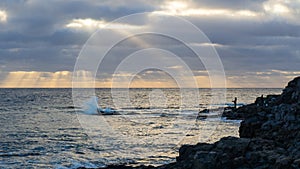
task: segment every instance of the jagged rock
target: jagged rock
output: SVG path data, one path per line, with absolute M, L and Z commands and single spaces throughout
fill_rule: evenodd
M 283 90 L 283 92 L 281 96 L 281 102 L 284 103 L 289 104 L 296 103 L 300 103 L 300 77 L 298 77 L 288 83 L 287 87 Z
M 246 106 L 241 107 L 233 111 L 224 112 L 229 119 L 243 119 L 239 131 L 241 138 L 224 138 L 214 144 L 198 144 L 194 146 L 182 146 L 178 159 L 179 165 L 185 162 L 191 165 L 186 167 L 193 169 L 200 168 L 286 168 L 300 168 L 300 111 L 300 76 L 290 82 L 280 95 L 269 95 L 266 97 L 258 97 L 254 103 Z

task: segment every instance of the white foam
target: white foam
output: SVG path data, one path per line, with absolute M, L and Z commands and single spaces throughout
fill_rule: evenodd
M 85 102 L 84 107 L 83 106 L 84 112 L 82 113 L 92 115 L 94 114 L 97 114 L 98 102 L 98 98 L 96 96 L 92 96 L 90 99 Z

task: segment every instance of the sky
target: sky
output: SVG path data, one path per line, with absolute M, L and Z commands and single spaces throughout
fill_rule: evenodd
M 148 19 L 155 15 L 176 16 L 187 20 L 199 28 L 208 38 L 211 43 L 207 45 L 215 48 L 221 60 L 226 78 L 227 88 L 283 88 L 289 80 L 300 75 L 300 0 L 233 0 L 229 1 L 219 0 L 125 0 L 70 0 L 66 1 L 60 0 L 43 1 L 39 0 L 0 0 L 0 87 L 4 88 L 49 87 L 72 87 L 72 78 L 74 74 L 83 74 L 86 81 L 93 81 L 90 71 L 74 72 L 74 67 L 84 45 L 93 33 L 118 18 L 133 14 L 147 12 Z M 129 56 L 133 45 L 130 40 L 121 45 L 120 49 L 110 53 L 100 65 L 95 79 L 96 87 L 109 87 L 113 86 L 112 76 L 125 77 L 134 77 L 129 85 L 120 83 L 114 86 L 121 87 L 176 87 L 176 78 L 162 70 L 152 69 L 143 70 L 133 76 L 131 72 L 121 71 L 115 73 L 114 71 L 124 58 L 124 50 Z M 177 48 L 173 52 L 187 64 L 193 74 L 193 78 L 197 81 L 198 87 L 211 87 L 211 80 L 204 65 L 187 51 Z M 133 29 L 150 26 L 155 30 L 163 30 L 159 25 L 150 25 L 151 21 L 147 19 L 143 20 L 135 20 L 130 24 L 114 22 L 113 29 Z M 142 40 L 161 46 L 168 46 L 163 49 L 169 50 L 172 45 L 181 45 L 168 39 L 143 36 Z M 193 37 L 186 30 L 179 28 L 170 28 L 170 31 L 178 32 Z M 169 65 L 173 70 L 181 66 Z M 150 58 L 150 54 L 144 53 L 145 57 Z M 165 20 L 164 25 L 171 24 Z

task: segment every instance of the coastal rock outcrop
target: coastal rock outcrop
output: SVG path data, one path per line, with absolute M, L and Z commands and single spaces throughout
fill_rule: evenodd
M 236 110 L 223 113 L 230 119 L 242 119 L 241 125 L 239 129 L 240 138 L 232 137 L 226 137 L 213 144 L 199 143 L 196 145 L 184 145 L 180 148 L 178 156 L 175 163 L 173 163 L 157 167 L 145 166 L 135 167 L 138 168 L 180 169 L 253 169 L 251 168 L 264 169 L 270 168 L 279 169 L 300 169 L 300 77 L 298 77 L 288 83 L 281 95 L 270 95 L 266 97 L 261 96 L 256 99 L 255 103 L 238 108 Z
M 266 97 L 258 97 L 254 103 L 246 106 L 241 107 L 234 111 L 228 113 L 230 119 L 243 119 L 243 120 L 239 129 L 240 138 L 226 137 L 213 144 L 205 144 L 201 143 L 196 145 L 190 145 L 182 146 L 179 152 L 180 153 L 176 164 L 180 168 L 198 169 L 219 168 L 238 168 L 242 169 L 259 168 L 271 168 L 300 169 L 300 76 L 289 82 L 281 95 L 270 95 Z
M 274 97 L 272 105 L 265 104 L 261 105 L 255 105 L 259 110 L 248 112 L 250 111 L 245 111 L 244 114 L 247 114 L 247 118 L 242 122 L 239 129 L 240 137 L 251 138 L 261 137 L 260 138 L 275 140 L 284 144 L 288 142 L 295 142 L 295 140 L 299 139 L 300 129 L 300 76 L 288 83 L 288 85 L 283 91 L 281 95 L 277 97 Z M 267 104 L 271 99 L 266 99 Z

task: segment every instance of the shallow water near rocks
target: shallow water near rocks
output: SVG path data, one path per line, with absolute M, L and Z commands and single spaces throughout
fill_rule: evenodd
M 225 136 L 238 136 L 239 121 L 231 121 L 223 119 L 211 118 L 204 120 L 196 120 L 195 117 L 198 111 L 209 106 L 212 95 L 209 89 L 198 89 L 200 98 L 197 105 L 187 105 L 180 107 L 180 92 L 176 89 L 130 89 L 129 94 L 131 105 L 123 107 L 116 107 L 122 115 L 110 116 L 101 116 L 88 114 L 84 107 L 73 105 L 71 89 L 0 89 L 0 125 L 0 168 L 74 168 L 82 166 L 89 167 L 100 167 L 105 164 L 120 163 L 138 163 L 156 165 L 172 162 L 178 154 L 178 148 L 183 144 L 195 144 L 199 142 L 214 142 Z M 238 97 L 238 103 L 252 103 L 260 94 L 280 94 L 282 89 L 228 89 L 226 102 L 230 103 L 234 97 Z M 110 89 L 96 89 L 95 95 L 99 98 L 98 105 L 102 107 L 114 107 Z M 99 119 L 107 124 L 90 124 L 96 128 L 88 127 L 83 123 L 85 118 L 88 122 Z M 156 95 L 164 95 L 164 100 L 157 100 Z M 104 132 L 100 125 L 109 126 Z M 89 97 L 82 96 L 88 103 Z

